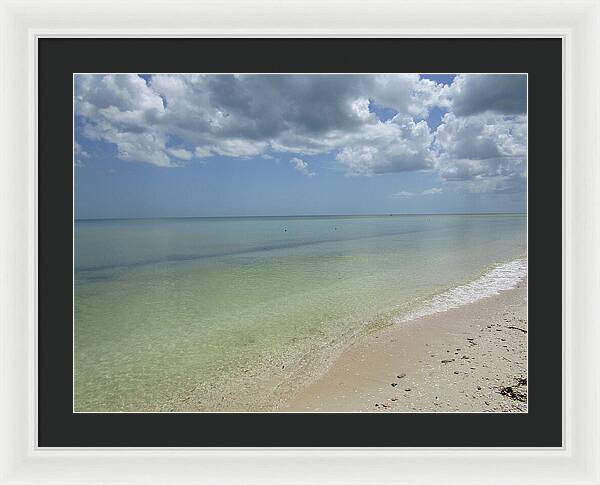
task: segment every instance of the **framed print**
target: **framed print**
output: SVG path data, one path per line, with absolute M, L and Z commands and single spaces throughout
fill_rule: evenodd
M 153 5 L 135 22 L 172 26 L 173 32 L 109 28 L 117 12 L 129 19 L 136 2 L 98 7 L 109 16 L 89 16 L 94 2 L 73 8 L 69 22 L 81 22 L 78 32 L 38 21 L 45 7 L 33 12 L 8 1 L 3 11 L 4 38 L 21 40 L 2 50 L 5 152 L 2 163 L 7 227 L 3 253 L 3 396 L 3 481 L 152 482 L 202 480 L 212 483 L 261 482 L 389 483 L 398 479 L 433 482 L 451 480 L 598 482 L 598 394 L 594 295 L 598 290 L 595 216 L 598 109 L 597 65 L 580 46 L 597 46 L 597 3 L 542 8 L 545 28 L 530 26 L 535 0 L 514 6 L 522 15 L 518 23 L 500 7 L 481 3 L 433 13 L 434 36 L 426 32 L 432 4 L 396 6 L 385 1 L 365 7 L 362 24 L 349 20 L 363 7 L 351 4 L 343 14 L 327 2 L 305 15 L 292 3 L 276 13 L 268 2 L 242 4 L 248 18 L 228 18 L 225 6 L 178 4 L 165 16 Z M 412 12 L 416 33 L 402 16 Z M 187 31 L 186 16 L 200 23 Z M 262 24 L 268 16 L 276 30 Z
M 560 212 L 560 173 L 536 178 L 536 158 L 560 164 L 561 137 L 546 134 L 560 131 L 560 109 L 562 50 L 560 39 L 162 39 L 40 39 L 40 172 L 40 227 L 39 305 L 39 437 L 41 446 L 159 445 L 423 446 L 429 443 L 415 432 L 386 436 L 372 426 L 382 417 L 410 430 L 419 423 L 437 423 L 439 444 L 493 446 L 562 445 L 561 398 L 551 391 L 559 373 L 561 333 L 559 279 L 544 262 L 561 254 L 557 228 L 537 216 L 539 210 Z M 43 161 L 61 157 L 57 139 L 72 139 L 70 175 Z M 186 73 L 180 60 L 203 50 L 215 54 Z M 72 112 L 64 111 L 65 123 L 47 122 L 44 113 L 56 113 L 72 98 Z M 511 420 L 529 431 L 518 436 L 500 432 Z M 148 53 L 166 52 L 169 65 L 159 66 Z M 492 54 L 482 67 L 470 53 L 484 50 Z M 415 72 L 426 58 L 439 72 Z M 137 59 L 135 72 L 119 72 L 130 59 Z M 59 265 L 74 266 L 58 284 Z M 136 422 L 153 431 L 153 438 L 135 430 Z M 391 61 L 395 52 L 413 52 L 401 61 Z M 546 314 L 543 335 L 534 323 Z M 71 387 L 72 393 L 58 394 L 52 389 Z M 528 250 L 545 242 L 537 257 Z M 197 426 L 205 429 L 201 436 L 188 433 Z M 325 424 L 338 432 L 319 434 Z M 238 433 L 221 434 L 234 423 Z M 529 390 L 539 397 L 528 403 Z M 261 426 L 260 439 L 251 431 Z

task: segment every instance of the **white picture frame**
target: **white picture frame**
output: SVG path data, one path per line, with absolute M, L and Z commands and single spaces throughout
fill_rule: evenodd
M 255 483 L 259 484 L 314 483 L 551 483 L 600 483 L 600 275 L 600 1 L 506 0 L 413 1 L 305 0 L 188 1 L 104 0 L 0 0 L 0 392 L 0 483 Z M 37 204 L 36 45 L 39 37 L 83 37 L 559 37 L 563 39 L 563 221 L 563 262 L 563 415 L 564 445 L 560 448 L 202 448 L 139 449 L 125 448 L 40 448 L 36 446 Z

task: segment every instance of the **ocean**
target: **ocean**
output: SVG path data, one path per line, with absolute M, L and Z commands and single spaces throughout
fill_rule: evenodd
M 473 301 L 511 287 L 527 273 L 526 215 L 497 214 L 489 215 L 415 215 L 141 219 L 135 220 L 87 220 L 75 222 L 74 360 L 74 411 L 98 412 L 213 411 L 273 411 L 295 390 L 317 377 L 354 338 L 381 326 L 406 324 L 412 319 Z

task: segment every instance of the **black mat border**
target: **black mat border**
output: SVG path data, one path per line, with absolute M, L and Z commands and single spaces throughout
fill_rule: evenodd
M 562 246 L 561 208 L 562 180 L 562 46 L 559 39 L 140 39 L 44 38 L 38 40 L 38 117 L 39 121 L 38 208 L 39 301 L 38 344 L 38 445 L 42 447 L 155 446 L 363 446 L 561 446 L 562 442 Z M 72 414 L 72 405 L 72 121 L 72 74 L 76 72 L 455 72 L 525 72 L 529 74 L 529 414 L 104 414 Z

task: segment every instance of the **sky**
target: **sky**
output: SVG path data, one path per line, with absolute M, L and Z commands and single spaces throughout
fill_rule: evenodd
M 460 74 L 454 75 L 400 74 L 323 75 L 179 74 L 76 74 L 74 81 L 75 138 L 74 147 L 76 219 L 282 215 L 517 212 L 526 212 L 527 132 L 527 75 Z

